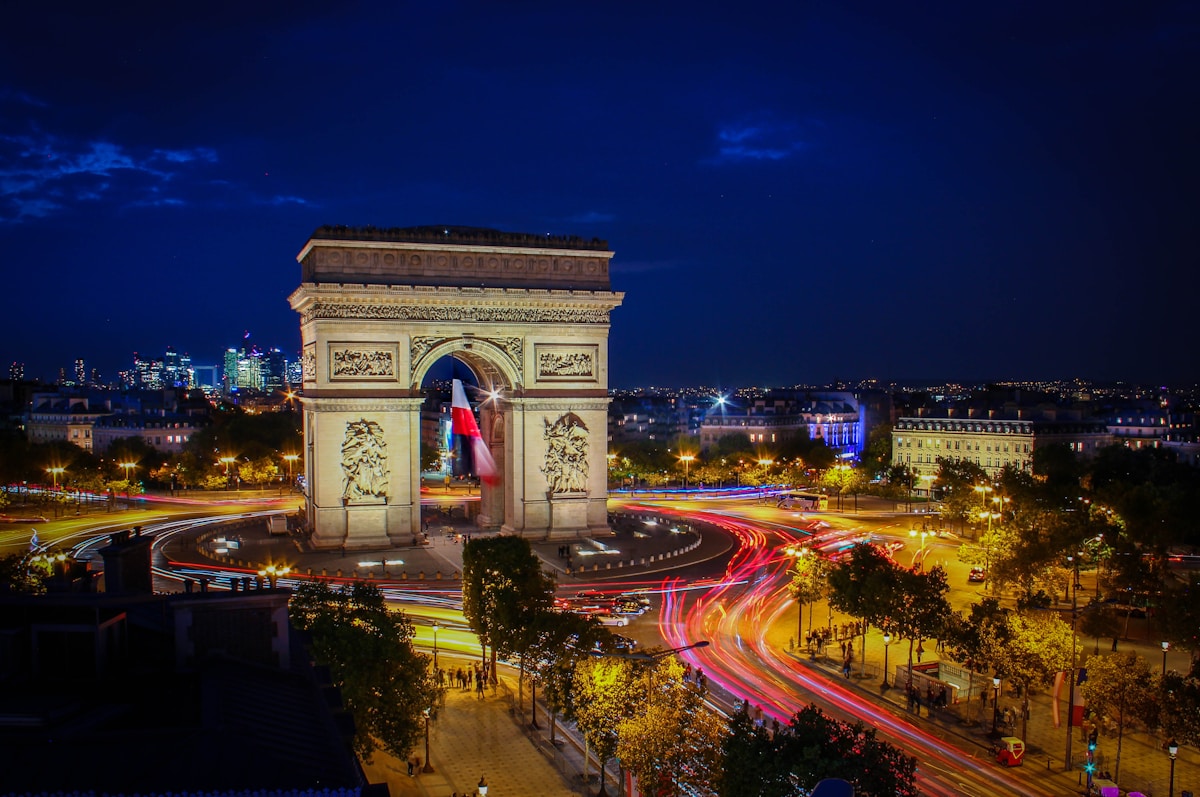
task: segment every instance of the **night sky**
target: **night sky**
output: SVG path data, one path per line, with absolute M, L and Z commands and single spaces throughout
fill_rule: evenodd
M 80 356 L 110 379 L 138 353 L 159 357 L 169 344 L 207 365 L 243 339 L 292 351 L 299 347 L 298 317 L 285 302 L 301 277 L 295 254 L 321 224 L 393 227 L 445 224 L 604 238 L 613 250 L 612 283 L 627 298 L 611 317 L 610 385 L 785 385 L 859 379 L 1120 379 L 1167 384 L 1200 379 L 1196 318 L 1200 200 L 1200 7 L 1194 2 L 967 3 L 449 2 L 7 3 L 0 26 L 0 249 L 4 266 L 0 362 L 25 361 L 27 377 L 53 378 Z

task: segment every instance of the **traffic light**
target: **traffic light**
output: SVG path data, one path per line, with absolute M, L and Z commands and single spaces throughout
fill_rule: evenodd
M 1095 763 L 1091 762 L 1087 762 L 1084 768 L 1086 772 L 1090 775 L 1094 773 L 1096 768 Z
M 1095 752 L 1097 745 L 1097 739 L 1098 733 L 1097 729 L 1093 729 L 1089 734 L 1088 739 L 1088 748 L 1089 752 Z

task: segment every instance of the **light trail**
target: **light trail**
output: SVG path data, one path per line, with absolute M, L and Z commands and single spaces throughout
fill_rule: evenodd
M 901 715 L 865 699 L 860 693 L 841 684 L 837 678 L 812 669 L 802 662 L 780 654 L 767 643 L 766 632 L 792 604 L 787 591 L 789 558 L 779 556 L 758 521 L 744 521 L 700 511 L 694 516 L 718 524 L 734 536 L 738 544 L 722 580 L 702 593 L 684 590 L 687 585 L 677 579 L 667 579 L 661 584 L 664 596 L 659 622 L 660 633 L 669 647 L 680 647 L 695 639 L 710 639 L 709 647 L 686 652 L 685 659 L 704 672 L 709 681 L 737 701 L 762 708 L 764 717 L 785 723 L 804 703 L 813 703 L 835 718 L 861 722 L 876 729 L 879 737 L 918 758 L 918 786 L 926 793 L 936 795 L 982 795 L 1009 794 L 1030 797 L 1056 793 L 1022 781 L 1010 770 L 1001 772 L 982 750 L 976 755 L 960 750 Z M 789 531 L 776 528 L 784 545 L 797 541 Z

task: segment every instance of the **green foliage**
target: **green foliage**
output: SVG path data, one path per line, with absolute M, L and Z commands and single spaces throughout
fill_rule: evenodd
M 542 571 L 540 561 L 525 538 L 507 535 L 474 538 L 463 547 L 463 614 L 483 645 L 491 646 L 493 666 L 497 656 L 521 656 L 530 640 L 527 630 L 534 616 L 552 604 L 554 581 Z
M 315 662 L 329 667 L 333 679 L 342 692 L 343 702 L 355 720 L 354 749 L 368 762 L 377 747 L 404 759 L 416 746 L 423 732 L 425 710 L 434 710 L 441 695 L 428 656 L 418 653 L 412 646 L 413 628 L 405 613 L 388 610 L 381 592 L 372 584 L 357 582 L 335 591 L 323 582 L 302 582 L 290 603 L 292 624 L 311 635 L 311 651 Z
M 810 792 L 823 778 L 838 778 L 848 781 L 860 797 L 916 797 L 916 759 L 876 737 L 876 731 L 859 723 L 849 724 L 830 717 L 810 705 L 794 715 L 786 727 L 773 736 L 753 726 L 743 709 L 731 719 L 724 749 L 724 769 L 717 777 L 717 793 L 723 797 L 780 797 Z
M 1157 679 L 1154 701 L 1158 709 L 1157 726 L 1167 738 L 1173 738 L 1182 744 L 1200 748 L 1200 669 L 1194 665 L 1192 672 L 1185 675 L 1172 671 Z
M 12 554 L 0 557 L 0 594 L 44 594 L 46 590 L 46 580 L 51 574 L 45 556 L 36 557 L 31 551 L 26 553 Z
M 1123 733 L 1127 724 L 1138 723 L 1153 727 L 1158 718 L 1157 692 L 1146 662 L 1135 653 L 1128 652 L 1101 656 L 1094 656 L 1086 660 L 1087 678 L 1080 686 L 1089 711 L 1095 716 L 1106 716 L 1116 723 L 1118 732 L 1114 779 L 1119 778 Z
M 1191 651 L 1193 660 L 1200 660 L 1200 573 L 1192 572 L 1187 582 L 1166 588 L 1158 601 L 1159 609 L 1153 614 L 1154 624 L 1159 633 L 1159 637 L 1177 646 Z
M 629 659 L 610 657 L 589 657 L 578 661 L 573 679 L 571 700 L 575 722 L 596 754 L 601 766 L 602 779 L 604 765 L 616 754 L 620 724 L 626 718 L 634 715 L 640 708 L 639 702 L 644 696 L 638 680 L 636 664 Z
M 862 468 L 869 478 L 879 478 L 885 476 L 891 464 L 893 455 L 892 440 L 892 434 L 893 428 L 891 424 L 880 424 L 870 430 L 860 461 Z
M 616 752 L 623 766 L 631 770 L 646 794 L 651 792 L 651 785 L 674 794 L 683 789 L 690 794 L 712 794 L 709 774 L 720 769 L 721 747 L 726 730 L 720 717 L 704 704 L 704 691 L 683 678 L 684 668 L 674 656 L 660 659 L 638 671 L 637 686 L 642 696 L 638 711 L 625 717 L 618 725 Z

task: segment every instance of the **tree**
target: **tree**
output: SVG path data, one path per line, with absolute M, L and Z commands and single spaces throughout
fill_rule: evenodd
M 796 791 L 792 783 L 790 763 L 779 754 L 774 739 L 763 726 L 755 724 L 750 717 L 747 704 L 743 704 L 731 717 L 722 747 L 723 766 L 715 772 L 714 785 L 720 797 L 792 797 Z
M 986 472 L 977 464 L 964 460 L 954 461 L 940 459 L 937 482 L 942 494 L 943 513 L 948 520 L 957 521 L 962 524 L 975 517 L 982 507 L 980 495 L 974 488 L 987 482 Z
M 813 603 L 826 595 L 828 589 L 827 580 L 829 563 L 810 549 L 802 548 L 797 551 L 788 588 L 789 592 L 798 605 L 799 618 L 797 628 L 796 646 L 799 647 L 802 636 L 801 629 L 804 606 Z M 811 613 L 809 628 L 811 632 Z
M 638 675 L 638 686 L 642 694 L 639 710 L 624 718 L 618 725 L 616 753 L 622 764 L 633 772 L 643 793 L 651 793 L 654 788 L 676 795 L 682 786 L 690 794 L 711 794 L 710 773 L 720 770 L 720 752 L 725 730 L 724 722 L 704 702 L 704 690 L 684 679 L 684 668 L 675 656 L 656 659 L 652 665 L 641 669 Z
M 1009 637 L 1007 610 L 1002 609 L 996 598 L 985 598 L 978 603 L 972 604 L 969 615 L 965 617 L 960 614 L 953 615 L 947 623 L 946 634 L 946 649 L 950 656 L 964 665 L 969 672 L 968 699 L 974 690 L 973 677 L 976 672 L 985 673 L 996 670 Z M 981 712 L 986 703 L 980 701 Z
M 870 479 L 875 479 L 884 476 L 891 464 L 893 455 L 892 440 L 892 434 L 893 428 L 891 424 L 881 424 L 871 429 L 868 435 L 867 441 L 861 456 L 861 466 Z
M 1153 615 L 1154 624 L 1162 638 L 1176 646 L 1190 651 L 1194 662 L 1200 659 L 1200 573 L 1192 572 L 1187 583 L 1166 589 L 1161 597 L 1158 610 Z
M 596 753 L 600 771 L 600 794 L 605 795 L 605 765 L 617 752 L 618 730 L 622 721 L 639 709 L 640 692 L 635 663 L 628 659 L 612 657 L 589 657 L 580 661 L 576 667 L 572 688 L 573 715 L 577 726 Z
M 1116 723 L 1118 732 L 1117 749 L 1113 773 L 1115 780 L 1119 780 L 1123 733 L 1126 722 L 1133 720 L 1152 725 L 1157 718 L 1154 683 L 1146 662 L 1134 652 L 1126 652 L 1103 656 L 1094 656 L 1086 660 L 1087 679 L 1079 686 L 1089 709 L 1095 716 L 1109 717 Z
M 613 635 L 593 617 L 580 615 L 570 612 L 544 611 L 537 614 L 532 625 L 532 638 L 522 662 L 530 674 L 533 683 L 543 685 L 545 699 L 550 710 L 550 738 L 555 739 L 557 713 L 571 713 L 571 689 L 576 665 L 595 650 L 605 650 L 611 647 Z M 533 710 L 536 711 L 536 691 L 533 700 Z
M 1028 616 L 1012 613 L 1007 616 L 1007 640 L 1000 649 L 996 669 L 998 675 L 1016 685 L 1022 698 L 1022 737 L 1027 739 L 1027 725 L 1029 710 L 1029 692 L 1032 687 L 1049 687 L 1057 673 L 1071 669 L 1073 653 L 1073 629 L 1056 614 L 1042 613 Z
M 875 546 L 867 544 L 859 544 L 852 547 L 850 556 L 833 565 L 828 575 L 829 599 L 832 606 L 864 622 L 863 632 L 864 648 L 867 626 L 874 625 L 888 630 L 888 624 L 896 607 L 895 596 L 898 589 L 898 566 Z
M 542 571 L 540 561 L 525 538 L 507 535 L 472 539 L 463 547 L 463 568 L 462 579 L 463 613 L 471 628 L 479 638 L 487 665 L 487 647 L 491 646 L 490 677 L 494 681 L 497 656 L 520 655 L 530 639 L 524 632 L 536 612 L 547 609 L 552 604 L 553 580 Z
M 717 778 L 717 793 L 723 797 L 749 797 L 754 794 L 769 797 L 810 793 L 823 778 L 838 778 L 848 781 L 860 797 L 916 797 L 919 793 L 915 780 L 916 760 L 891 745 L 876 738 L 876 731 L 859 723 L 849 724 L 830 717 L 817 708 L 808 706 L 793 716 L 786 727 L 772 736 L 751 724 L 743 709 L 732 718 L 724 750 L 724 768 Z
M 238 467 L 238 472 L 242 480 L 250 485 L 262 486 L 276 480 L 280 471 L 279 466 L 271 457 L 260 457 L 248 462 L 241 463 Z
M 1200 747 L 1200 669 L 1193 667 L 1192 673 L 1185 675 L 1172 671 L 1157 679 L 1157 691 L 1155 702 L 1159 711 L 1157 725 L 1162 731 L 1163 735 L 1193 747 Z
M 302 582 L 289 605 L 293 625 L 311 635 L 311 652 L 315 661 L 327 666 L 355 723 L 354 750 L 369 763 L 376 747 L 405 759 L 416 746 L 423 730 L 424 712 L 435 708 L 441 695 L 434 673 L 429 669 L 430 657 L 417 652 L 412 645 L 413 627 L 405 613 L 389 610 L 379 589 L 370 583 L 354 582 L 334 591 L 324 582 Z
M 949 589 L 946 572 L 942 567 L 937 566 L 928 571 L 917 571 L 899 568 L 895 574 L 897 588 L 892 594 L 893 603 L 887 623 L 888 629 L 900 636 L 909 640 L 908 665 L 911 678 L 913 662 L 913 643 L 922 639 L 940 637 L 944 632 L 947 619 L 951 613 L 951 607 L 945 596 Z

